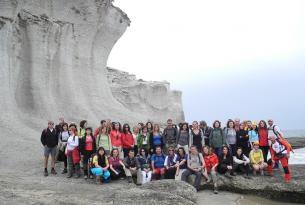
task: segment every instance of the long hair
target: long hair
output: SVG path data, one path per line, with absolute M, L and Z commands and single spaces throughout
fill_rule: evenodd
M 86 131 L 89 130 L 90 130 L 91 134 L 90 132 L 90 136 L 93 138 L 93 129 L 90 127 L 86 128 Z M 84 137 L 88 134 L 86 132 Z
M 183 147 L 179 147 L 178 150 L 177 154 L 181 157 L 179 150 L 182 150 L 183 152 L 183 156 L 187 155 L 186 154 L 186 152 L 184 148 Z
M 268 129 L 267 126 L 267 124 L 265 120 L 261 120 L 259 123 L 259 126 L 257 126 L 261 129 Z M 260 127 L 261 122 L 262 123 L 265 125 L 262 127 Z
M 154 124 L 153 128 L 153 132 L 155 132 L 156 127 L 158 129 L 158 133 L 160 133 L 160 128 L 159 124 Z
M 82 120 L 81 122 L 80 120 L 80 128 L 84 129 L 84 127 L 87 122 L 86 120 Z
M 106 156 L 105 149 L 103 147 L 99 147 L 97 151 L 98 163 L 101 164 L 105 164 L 106 160 Z M 102 155 L 99 154 L 99 150 L 100 151 L 103 150 L 104 152 L 104 154 Z
M 215 125 L 218 121 L 219 124 L 219 128 L 221 128 L 221 122 L 219 120 L 215 120 L 213 124 L 213 128 L 216 128 Z
M 202 152 L 203 156 L 208 156 L 212 154 L 213 152 L 211 148 L 209 146 L 205 145 L 204 147 L 203 145 Z M 206 147 L 208 150 L 208 155 L 205 154 L 203 150 L 205 149 Z
M 124 134 L 128 134 L 132 132 L 131 131 L 129 124 L 127 124 L 127 123 L 123 125 L 123 132 Z M 127 126 L 128 130 L 126 131 L 125 129 Z
M 115 127 L 117 123 L 119 126 L 119 130 L 117 131 L 121 132 L 122 128 L 120 123 L 118 122 L 113 122 L 112 125 L 112 130 L 116 130 Z
M 233 129 L 235 126 L 235 122 L 231 119 L 230 118 L 227 122 L 227 128 L 230 128 L 229 125 L 232 121 L 233 124 Z

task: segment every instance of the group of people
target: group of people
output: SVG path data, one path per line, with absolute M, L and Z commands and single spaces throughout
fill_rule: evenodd
M 249 173 L 272 176 L 272 170 L 278 167 L 280 162 L 284 170 L 286 183 L 292 180 L 288 163 L 291 146 L 285 139 L 278 126 L 273 124 L 273 120 L 268 120 L 268 124 L 262 119 L 258 124 L 252 121 L 229 120 L 223 129 L 220 121 L 216 120 L 210 128 L 205 121 L 195 121 L 190 125 L 186 122 L 175 125 L 171 119 L 167 119 L 167 124 L 161 133 L 160 126 L 151 122 L 139 123 L 132 128 L 127 124 L 122 125 L 118 122 L 112 122 L 108 120 L 102 120 L 99 127 L 94 130 L 88 126 L 87 120 L 82 120 L 78 126 L 74 123 L 67 124 L 62 117 L 56 127 L 52 121 L 48 121 L 48 127 L 42 131 L 41 142 L 44 147 L 44 175 L 48 177 L 48 159 L 51 154 L 51 174 L 57 174 L 55 167 L 55 161 L 63 161 L 64 167 L 62 174 L 67 174 L 68 179 L 74 175 L 78 178 L 83 174 L 85 179 L 95 178 L 99 184 L 126 177 L 129 183 L 143 184 L 152 180 L 171 179 L 189 181 L 189 176 L 194 175 L 194 187 L 198 190 L 203 177 L 208 183 L 212 182 L 214 186 L 214 193 L 218 193 L 217 184 L 218 173 L 230 178 L 234 177 L 237 173 L 241 173 L 245 178 L 250 178 Z M 267 159 L 270 152 L 271 159 Z

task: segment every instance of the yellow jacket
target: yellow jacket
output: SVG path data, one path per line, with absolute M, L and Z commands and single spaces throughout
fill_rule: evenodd
M 251 163 L 252 164 L 258 164 L 265 161 L 264 160 L 264 159 L 262 150 L 258 149 L 257 151 L 251 150 L 251 151 L 249 155 Z

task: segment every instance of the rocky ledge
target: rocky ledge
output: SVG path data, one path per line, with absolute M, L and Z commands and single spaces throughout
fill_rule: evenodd
M 291 165 L 292 179 L 291 183 L 285 183 L 283 177 L 283 170 L 281 169 L 274 171 L 274 177 L 266 176 L 249 176 L 252 178 L 247 179 L 242 176 L 237 176 L 230 178 L 220 175 L 218 180 L 219 190 L 223 190 L 237 193 L 255 195 L 275 200 L 282 201 L 297 203 L 305 203 L 305 184 L 304 165 Z M 204 190 L 213 188 L 212 184 L 206 184 L 204 179 L 201 184 L 201 189 Z M 190 179 L 190 183 L 194 183 L 194 179 L 192 176 Z

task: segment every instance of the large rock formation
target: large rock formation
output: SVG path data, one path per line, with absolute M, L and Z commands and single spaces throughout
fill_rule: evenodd
M 30 126 L 34 127 L 41 123 L 41 119 L 56 119 L 60 116 L 64 116 L 69 120 L 78 121 L 82 119 L 89 119 L 92 123 L 104 118 L 130 122 L 145 121 L 149 119 L 162 123 L 166 118 L 171 117 L 178 121 L 184 120 L 181 102 L 181 94 L 177 92 L 170 92 L 167 83 L 142 83 L 135 81 L 129 82 L 124 85 L 116 82 L 108 81 L 106 65 L 111 49 L 129 25 L 130 21 L 126 14 L 116 7 L 112 5 L 111 0 L 91 0 L 87 1 L 77 0 L 0 0 L 0 99 L 1 122 L 8 124 L 19 121 Z M 141 110 L 136 110 L 136 105 Z

